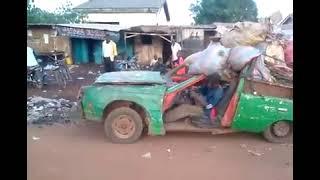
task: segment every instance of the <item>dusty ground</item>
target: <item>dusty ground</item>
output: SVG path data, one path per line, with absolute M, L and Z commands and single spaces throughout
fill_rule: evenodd
M 271 144 L 266 142 L 257 135 L 247 134 L 234 134 L 213 136 L 208 134 L 199 134 L 171 133 L 165 136 L 157 137 L 145 136 L 135 144 L 125 145 L 113 144 L 104 138 L 103 130 L 101 124 L 83 123 L 79 125 L 41 127 L 28 127 L 28 180 L 86 180 L 91 179 L 98 180 L 115 179 L 119 180 L 124 179 L 150 179 L 154 180 L 173 179 L 178 179 L 191 180 L 195 179 L 208 180 L 218 179 L 239 180 L 288 180 L 293 179 L 292 158 L 292 145 Z M 150 160 L 141 156 L 149 152 L 152 154 Z M 260 156 L 253 155 L 247 151 L 250 150 L 263 154 Z M 41 138 L 37 140 L 33 140 L 33 136 Z M 170 152 L 166 151 L 170 148 Z
M 292 158 L 292 146 L 266 143 L 259 135 L 245 134 L 241 133 L 215 136 L 208 134 L 171 133 L 165 136 L 157 137 L 144 136 L 141 140 L 134 144 L 126 145 L 112 144 L 105 139 L 101 124 L 89 123 L 81 123 L 77 125 L 73 124 L 48 126 L 31 126 L 27 127 L 28 135 L 28 180 L 35 180 L 100 180 L 143 179 L 158 180 L 169 179 L 176 180 L 180 179 L 189 180 L 199 179 L 204 180 L 224 179 L 233 180 L 286 180 L 293 179 Z M 89 71 L 95 72 L 102 71 L 102 67 L 93 65 L 87 65 L 72 69 L 73 82 L 69 82 L 65 90 L 52 83 L 40 90 L 28 88 L 27 92 L 28 96 L 34 95 L 51 98 L 64 98 L 74 101 L 79 88 L 83 85 L 91 84 L 97 76 L 88 74 Z M 149 152 L 151 153 L 151 159 L 146 159 L 141 156 Z M 76 77 L 84 77 L 81 81 Z M 254 156 L 250 151 L 258 153 Z

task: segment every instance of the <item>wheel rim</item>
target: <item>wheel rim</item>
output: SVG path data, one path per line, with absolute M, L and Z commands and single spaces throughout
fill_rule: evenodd
M 282 121 L 275 123 L 273 126 L 273 132 L 276 136 L 280 137 L 284 137 L 288 135 L 290 133 L 291 127 L 289 123 L 287 122 Z
M 112 128 L 116 136 L 122 139 L 126 139 L 131 137 L 134 134 L 135 130 L 135 124 L 133 120 L 130 116 L 125 115 L 121 115 L 114 120 L 112 124 Z

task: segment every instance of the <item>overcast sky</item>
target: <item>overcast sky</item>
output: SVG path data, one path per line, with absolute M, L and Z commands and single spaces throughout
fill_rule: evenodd
M 172 23 L 175 24 L 189 24 L 194 21 L 193 20 L 191 16 L 191 12 L 189 10 L 190 4 L 196 2 L 196 0 L 167 0 Z M 288 14 L 293 12 L 293 0 L 253 0 L 256 2 L 258 10 L 258 17 L 264 17 L 268 16 L 279 9 L 282 14 L 283 18 L 288 15 Z M 34 0 L 36 1 L 39 8 L 45 9 L 47 10 L 52 11 L 60 5 L 68 1 L 68 0 Z M 88 0 L 69 0 L 74 6 L 76 6 Z

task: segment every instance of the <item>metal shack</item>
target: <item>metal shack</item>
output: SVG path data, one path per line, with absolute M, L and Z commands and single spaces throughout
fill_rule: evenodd
M 206 48 L 210 42 L 210 37 L 212 37 L 216 35 L 216 25 L 212 24 L 213 25 L 202 25 L 190 26 L 178 26 L 174 27 L 175 31 L 177 35 L 176 40 L 181 44 L 183 56 L 189 56 L 189 55 L 202 50 Z
M 103 63 L 102 52 L 102 42 L 105 38 L 105 34 L 109 34 L 114 42 L 117 43 L 119 39 L 119 30 L 125 27 L 119 25 L 99 24 L 59 24 L 54 27 L 57 31 L 58 36 L 64 37 L 68 37 L 70 39 L 70 43 L 72 57 L 75 64 L 83 64 L 90 63 L 101 64 Z
M 38 53 L 43 54 L 48 54 L 52 52 L 53 50 L 67 52 L 65 53 L 71 54 L 71 50 L 69 44 L 69 38 L 67 37 L 57 36 L 57 32 L 54 28 L 55 25 L 51 24 L 28 24 L 27 27 L 27 45 L 32 48 Z
M 216 34 L 216 25 L 203 25 L 201 26 L 138 26 L 132 27 L 128 29 L 122 30 L 120 34 L 123 34 L 124 43 L 126 48 L 127 54 L 134 54 L 137 58 L 140 64 L 149 64 L 151 59 L 153 59 L 154 55 L 163 59 L 164 63 L 170 59 L 171 53 L 171 40 L 174 39 L 181 44 L 183 54 L 185 57 L 191 54 L 205 49 L 210 42 L 210 37 Z
M 121 34 L 123 34 L 124 45 L 127 53 L 130 57 L 131 54 L 136 56 L 138 63 L 143 64 L 149 64 L 151 59 L 153 59 L 155 54 L 158 58 L 162 58 L 165 61 L 170 57 L 171 53 L 171 48 L 170 50 L 171 43 L 171 39 L 175 37 L 175 33 L 172 27 L 166 26 L 136 26 L 121 31 Z

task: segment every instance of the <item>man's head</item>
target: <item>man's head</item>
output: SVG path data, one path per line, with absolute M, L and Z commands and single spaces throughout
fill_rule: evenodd
M 158 59 L 157 55 L 154 55 L 154 59 L 157 60 L 158 60 Z
M 208 86 L 211 87 L 218 87 L 216 86 L 220 85 L 221 77 L 218 73 L 213 73 L 215 74 L 212 74 L 207 77 L 208 79 Z
M 110 41 L 110 35 L 108 34 L 106 34 L 105 37 L 106 42 L 109 43 Z
M 174 45 L 176 41 L 174 40 L 176 39 L 172 39 L 172 45 Z

